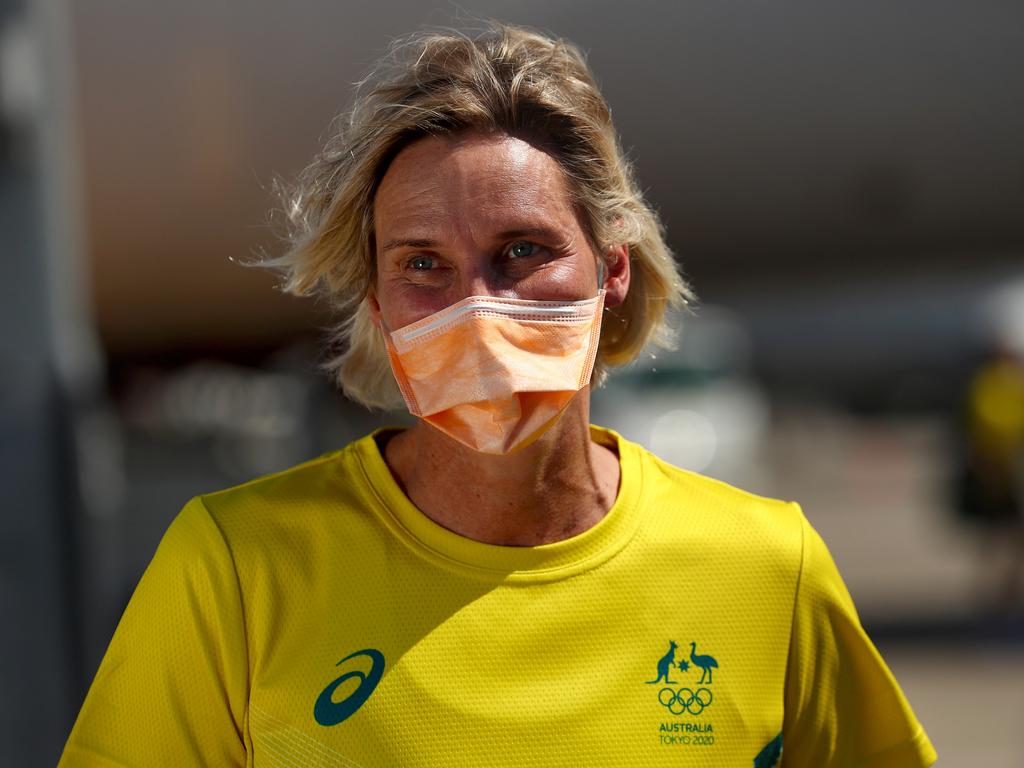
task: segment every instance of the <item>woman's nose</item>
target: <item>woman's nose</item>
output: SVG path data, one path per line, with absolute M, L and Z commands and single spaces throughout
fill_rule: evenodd
M 515 292 L 497 272 L 485 264 L 476 264 L 469 268 L 462 270 L 458 287 L 459 295 L 456 301 L 472 296 L 485 296 L 507 298 L 515 298 Z

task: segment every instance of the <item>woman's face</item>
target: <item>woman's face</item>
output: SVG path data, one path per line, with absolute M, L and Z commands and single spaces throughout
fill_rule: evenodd
M 396 330 L 472 295 L 541 300 L 571 301 L 595 297 L 598 287 L 597 257 L 579 223 L 561 169 L 553 158 L 524 141 L 505 135 L 470 134 L 422 138 L 401 150 L 382 179 L 374 201 L 377 281 L 371 304 L 388 330 Z

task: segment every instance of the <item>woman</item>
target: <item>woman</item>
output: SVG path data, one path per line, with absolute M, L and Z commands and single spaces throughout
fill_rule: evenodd
M 477 37 L 421 33 L 395 49 L 303 180 L 289 210 L 298 226 L 293 249 L 276 263 L 296 293 L 325 290 L 341 308 L 343 352 L 332 364 L 347 394 L 372 407 L 404 401 L 419 421 L 407 431 L 381 430 L 333 454 L 241 487 L 192 499 L 169 529 L 120 624 L 66 747 L 62 764 L 175 765 L 777 765 L 784 746 L 786 766 L 925 766 L 935 754 L 892 677 L 863 631 L 832 560 L 796 505 L 760 498 L 670 466 L 611 432 L 589 426 L 589 385 L 665 336 L 664 313 L 689 295 L 617 144 L 609 112 L 576 48 L 521 29 L 497 25 Z

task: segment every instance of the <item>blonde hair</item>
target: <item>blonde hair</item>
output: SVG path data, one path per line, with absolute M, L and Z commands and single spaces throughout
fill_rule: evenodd
M 366 299 L 376 280 L 373 198 L 390 161 L 407 145 L 425 136 L 465 131 L 500 132 L 527 138 L 549 153 L 562 168 L 585 230 L 599 254 L 623 243 L 630 248 L 631 284 L 624 303 L 605 312 L 594 380 L 599 384 L 607 367 L 631 362 L 649 342 L 667 346 L 671 340 L 665 311 L 684 305 L 693 297 L 665 243 L 657 214 L 645 203 L 617 139 L 609 110 L 580 51 L 573 44 L 522 28 L 494 22 L 476 36 L 451 31 L 420 32 L 397 42 L 360 86 L 352 111 L 336 119 L 324 149 L 284 194 L 291 247 L 284 255 L 261 263 L 282 270 L 285 290 L 302 295 L 323 292 L 343 317 L 335 329 L 333 341 L 342 350 L 325 364 L 348 396 L 369 407 L 392 407 L 402 402 L 390 368 L 382 333 L 372 321 Z

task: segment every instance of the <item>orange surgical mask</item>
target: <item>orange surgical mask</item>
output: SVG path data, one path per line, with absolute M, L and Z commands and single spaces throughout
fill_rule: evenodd
M 603 288 L 593 299 L 567 303 L 472 296 L 405 327 L 385 334 L 391 365 L 409 411 L 475 451 L 501 455 L 528 444 L 553 423 L 580 389 L 589 383 L 597 350 L 604 296 Z

